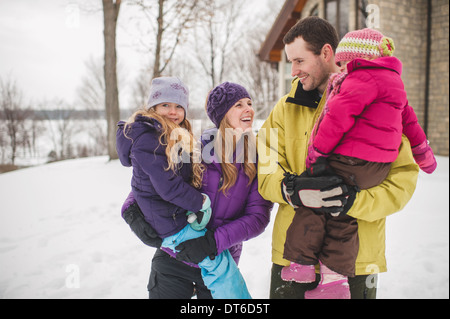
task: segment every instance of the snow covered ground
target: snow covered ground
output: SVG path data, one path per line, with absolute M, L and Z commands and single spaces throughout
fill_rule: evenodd
M 120 216 L 120 207 L 128 193 L 131 170 L 121 166 L 118 161 L 108 162 L 105 156 L 54 163 L 21 170 L 0 175 L 0 298 L 147 298 L 146 287 L 154 249 L 145 246 L 131 232 Z M 378 298 L 449 298 L 449 157 L 438 157 L 438 170 L 432 175 L 420 174 L 416 191 L 411 201 L 403 211 L 387 218 L 387 248 L 388 272 L 379 276 Z M 257 238 L 245 243 L 240 267 L 253 298 L 268 298 L 271 263 L 270 259 L 272 222 L 263 234 Z

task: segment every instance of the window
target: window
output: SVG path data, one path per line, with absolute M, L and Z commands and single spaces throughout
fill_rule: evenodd
M 310 11 L 310 16 L 319 16 L 319 6 L 317 3 Z
M 326 20 L 328 20 L 336 29 L 338 33 L 339 38 L 342 38 L 349 30 L 348 24 L 349 20 L 349 0 L 325 0 L 324 3 L 325 13 L 324 15 Z
M 286 55 L 283 51 L 282 58 L 282 60 L 280 65 L 283 69 L 279 72 L 281 83 L 279 83 L 280 96 L 282 96 L 289 93 L 291 89 L 291 83 L 293 79 L 291 75 L 291 69 L 292 65 L 289 61 L 288 63 Z
M 366 11 L 367 5 L 367 0 L 355 0 L 356 2 L 356 25 L 355 23 L 356 29 L 362 29 L 366 27 L 366 20 L 368 16 L 368 14 Z
M 289 93 L 291 89 L 291 85 L 293 78 L 291 74 L 291 68 L 292 64 L 286 61 L 285 68 L 284 87 L 285 85 L 285 94 L 287 94 Z

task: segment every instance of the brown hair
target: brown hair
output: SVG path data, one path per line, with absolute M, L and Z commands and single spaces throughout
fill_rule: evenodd
M 194 187 L 199 189 L 202 185 L 204 166 L 198 158 L 194 160 L 193 156 L 199 155 L 200 151 L 195 149 L 194 145 L 195 141 L 190 123 L 186 118 L 178 125 L 155 112 L 154 106 L 149 109 L 141 109 L 134 113 L 129 119 L 124 127 L 124 135 L 126 136 L 130 124 L 134 122 L 137 116 L 140 115 L 157 120 L 161 125 L 161 134 L 159 138 L 159 143 L 166 146 L 165 152 L 167 157 L 168 165 L 167 170 L 171 170 L 175 173 L 178 168 L 176 159 L 180 156 L 179 151 L 186 152 L 189 154 L 193 172 L 191 183 Z
M 336 30 L 328 21 L 318 17 L 311 16 L 300 20 L 290 29 L 283 39 L 283 44 L 291 44 L 297 38 L 301 36 L 308 45 L 310 50 L 316 55 L 320 55 L 322 49 L 325 44 L 329 44 L 332 48 L 335 54 L 339 41 L 339 39 Z
M 237 141 L 234 139 L 235 135 L 227 136 L 226 129 L 233 129 L 225 115 L 218 128 L 217 140 L 215 142 L 215 148 L 218 152 L 217 155 L 221 157 L 221 165 L 223 177 L 223 182 L 219 191 L 221 191 L 226 195 L 227 191 L 236 183 L 238 171 L 235 165 L 236 162 L 242 163 L 243 169 L 245 174 L 249 179 L 248 186 L 252 183 L 257 174 L 256 165 L 250 159 L 250 152 L 249 147 L 256 147 L 256 140 L 253 132 L 243 134 L 240 138 L 245 139 L 243 140 L 244 148 L 244 158 L 239 160 L 233 156 L 236 150 Z M 232 154 L 227 154 L 227 151 L 232 152 Z M 233 143 L 231 148 L 229 143 Z

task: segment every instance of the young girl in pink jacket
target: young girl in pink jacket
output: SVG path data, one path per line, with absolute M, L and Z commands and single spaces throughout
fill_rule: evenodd
M 415 160 L 422 170 L 429 174 L 435 170 L 436 164 L 433 152 L 429 146 L 424 132 L 418 123 L 417 117 L 413 109 L 409 106 L 401 77 L 402 67 L 401 61 L 392 56 L 394 49 L 394 44 L 392 39 L 383 36 L 380 32 L 369 29 L 364 29 L 348 33 L 342 40 L 337 49 L 335 60 L 336 64 L 345 70 L 344 73 L 331 75 L 329 83 L 327 101 L 324 111 L 314 130 L 309 149 L 309 155 L 307 161 L 308 168 L 320 157 L 326 157 L 335 154 L 359 158 L 371 162 L 392 163 L 397 157 L 402 134 L 406 135 L 410 142 Z M 374 48 L 369 44 L 371 40 Z
M 365 29 L 347 33 L 336 49 L 335 63 L 343 69 L 343 73 L 331 75 L 327 90 L 327 101 L 323 111 L 312 132 L 306 164 L 308 173 L 312 175 L 318 175 L 333 171 L 344 178 L 347 184 L 357 191 L 373 187 L 381 183 L 389 173 L 391 163 L 396 160 L 403 133 L 409 139 L 415 160 L 422 170 L 429 174 L 436 169 L 436 160 L 414 111 L 408 104 L 407 97 L 401 77 L 402 63 L 393 56 L 394 48 L 394 41 L 375 30 Z M 292 262 L 290 266 L 284 267 L 282 271 L 282 278 L 287 281 L 306 282 L 315 282 L 315 264 L 320 263 L 321 280 L 316 289 L 305 292 L 305 298 L 350 298 L 347 276 L 354 276 L 354 267 L 359 246 L 356 220 L 348 215 L 338 216 L 315 212 L 302 207 L 296 213 L 292 223 L 287 232 L 284 257 Z M 332 254 L 322 252 L 322 246 L 327 246 L 327 251 L 336 252 Z M 347 245 L 342 245 L 343 237 Z M 334 225 L 338 225 L 338 229 L 334 229 Z

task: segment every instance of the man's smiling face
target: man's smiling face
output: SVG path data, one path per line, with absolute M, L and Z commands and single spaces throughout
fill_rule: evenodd
M 293 77 L 297 76 L 302 84 L 304 90 L 309 91 L 317 89 L 322 93 L 325 91 L 330 73 L 327 69 L 326 61 L 324 60 L 322 55 L 316 55 L 309 49 L 307 44 L 302 37 L 297 37 L 293 42 L 285 46 L 285 51 L 288 59 L 292 64 L 291 73 Z

